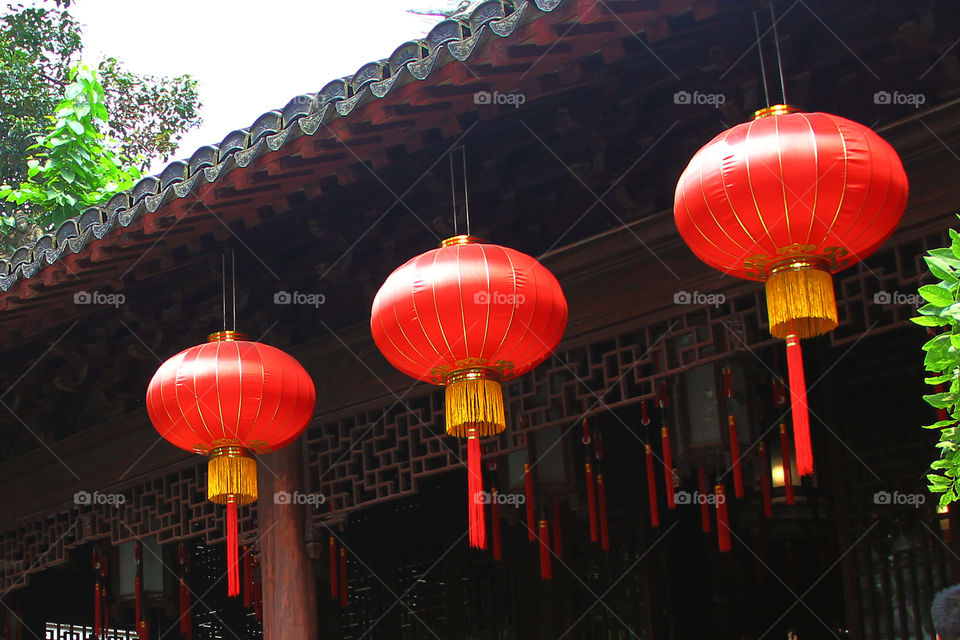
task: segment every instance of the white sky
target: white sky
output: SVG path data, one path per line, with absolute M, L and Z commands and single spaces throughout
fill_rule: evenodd
M 95 63 L 107 56 L 115 57 L 134 72 L 158 75 L 190 74 L 199 81 L 203 125 L 187 133 L 173 159 L 189 157 L 199 146 L 218 143 L 229 131 L 248 126 L 263 112 L 284 106 L 292 96 L 319 91 L 328 81 L 351 74 L 369 61 L 388 57 L 402 42 L 423 36 L 441 18 L 411 14 L 405 10 L 444 8 L 455 3 L 445 0 L 210 0 L 75 0 L 69 11 L 83 27 L 85 63 Z M 166 163 L 154 162 L 150 172 L 158 172 Z

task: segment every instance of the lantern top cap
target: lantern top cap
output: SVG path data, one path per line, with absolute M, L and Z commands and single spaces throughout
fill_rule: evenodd
M 443 240 L 440 245 L 441 247 L 445 247 L 457 245 L 473 244 L 482 242 L 481 239 L 474 236 L 466 235 L 457 235 Z
M 247 334 L 234 330 L 225 330 L 223 331 L 215 332 L 208 335 L 208 342 L 235 341 L 245 341 L 249 340 Z
M 753 121 L 764 117 L 782 115 L 799 112 L 802 110 L 792 105 L 780 104 L 775 104 L 755 111 L 753 115 Z

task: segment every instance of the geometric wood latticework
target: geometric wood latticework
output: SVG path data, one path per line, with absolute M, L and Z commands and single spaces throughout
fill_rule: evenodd
M 597 412 L 652 399 L 655 382 L 695 366 L 727 356 L 730 349 L 754 349 L 777 343 L 768 335 L 762 287 L 738 285 L 741 291 L 718 306 L 673 306 L 659 313 L 638 317 L 563 349 L 531 373 L 505 386 L 511 429 L 486 443 L 488 454 L 521 450 L 524 432 L 570 423 L 586 409 Z M 466 443 L 443 435 L 443 395 L 439 389 L 422 384 L 395 396 L 388 396 L 359 411 L 337 412 L 316 418 L 307 431 L 306 491 L 324 494 L 327 503 L 312 512 L 312 525 L 318 529 L 327 518 L 389 499 L 415 493 L 420 479 L 460 467 Z M 93 540 L 106 539 L 115 544 L 138 537 L 155 536 L 163 543 L 201 536 L 209 543 L 222 542 L 224 511 L 206 500 L 205 463 L 118 489 L 127 498 L 123 506 L 80 506 L 20 523 L 16 529 L 0 532 L 1 589 L 23 586 L 29 573 L 63 562 L 70 548 Z M 914 306 L 896 302 L 915 292 L 924 272 L 921 256 L 927 249 L 947 244 L 940 232 L 891 246 L 835 281 L 841 324 L 831 337 L 837 347 L 871 333 L 902 327 L 914 312 Z M 256 540 L 256 505 L 241 509 L 242 541 Z M 891 303 L 885 304 L 876 294 L 890 294 Z

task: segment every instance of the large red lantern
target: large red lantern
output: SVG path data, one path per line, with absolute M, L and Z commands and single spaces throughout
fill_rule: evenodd
M 567 322 L 567 304 L 557 279 L 533 257 L 505 247 L 481 243 L 478 239 L 462 235 L 445 240 L 440 247 L 413 258 L 393 272 L 378 291 L 372 306 L 371 330 L 377 347 L 394 366 L 411 377 L 445 387 L 446 433 L 468 439 L 468 477 L 470 545 L 477 548 L 485 548 L 485 526 L 483 510 L 479 439 L 502 432 L 506 428 L 501 383 L 528 372 L 547 358 L 559 342 Z
M 208 500 L 227 505 L 228 595 L 239 596 L 237 534 L 237 506 L 254 502 L 258 498 L 255 455 L 269 452 L 288 445 L 302 433 L 312 415 L 315 403 L 315 387 L 309 375 L 296 360 L 277 348 L 251 341 L 233 330 L 211 334 L 209 342 L 183 350 L 162 364 L 147 387 L 146 405 L 151 421 L 161 436 L 180 448 L 209 456 L 207 486 Z
M 832 114 L 798 112 L 782 104 L 758 111 L 752 121 L 727 129 L 698 151 L 681 176 L 676 189 L 674 212 L 679 231 L 694 253 L 709 265 L 731 275 L 765 282 L 770 331 L 775 337 L 786 339 L 798 470 L 802 476 L 813 472 L 800 340 L 830 332 L 838 321 L 831 275 L 868 257 L 894 232 L 906 205 L 909 184 L 896 150 L 868 127 Z

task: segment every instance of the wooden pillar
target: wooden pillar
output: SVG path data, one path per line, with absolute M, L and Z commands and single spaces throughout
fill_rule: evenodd
M 317 638 L 317 606 L 312 562 L 306 553 L 305 536 L 305 517 L 309 505 L 292 503 L 277 504 L 274 496 L 282 491 L 291 496 L 296 492 L 303 493 L 303 460 L 301 439 L 278 451 L 261 457 L 258 477 L 260 498 L 258 502 L 262 576 L 264 640 L 313 640 Z

